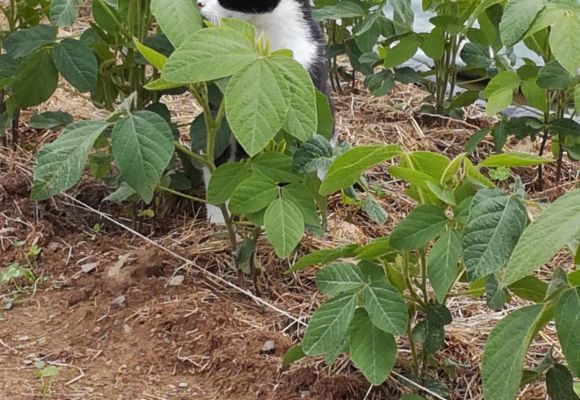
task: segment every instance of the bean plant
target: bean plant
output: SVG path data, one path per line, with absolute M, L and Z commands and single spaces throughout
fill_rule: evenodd
M 68 126 L 57 140 L 43 147 L 39 153 L 32 192 L 33 199 L 42 200 L 68 189 L 79 181 L 89 154 L 95 148 L 112 156 L 119 188 L 107 200 L 121 201 L 137 197 L 146 203 L 152 203 L 156 192 L 164 192 L 219 206 L 222 210 L 237 265 L 254 267 L 253 252 L 259 235 L 264 231 L 279 257 L 287 259 L 307 229 L 316 233 L 323 232 L 317 209 L 325 209 L 325 199 L 318 195 L 318 171 L 324 169 L 323 160 L 329 162 L 336 156 L 329 142 L 333 124 L 327 97 L 315 91 L 308 72 L 292 58 L 290 52 L 283 50 L 272 52 L 264 37 L 257 37 L 255 27 L 241 21 L 224 19 L 219 27 L 202 28 L 201 17 L 193 4 L 185 0 L 168 5 L 162 1 L 153 1 L 152 10 L 162 30 L 176 50 L 168 57 L 135 39 L 134 46 L 145 60 L 161 73 L 144 87 L 153 93 L 184 87 L 192 94 L 204 112 L 191 123 L 192 146 L 186 146 L 176 139 L 169 121 L 152 109 L 140 109 L 138 92 L 133 94 L 105 119 L 76 122 Z M 206 199 L 199 199 L 170 186 L 177 155 L 181 155 L 184 165 L 208 169 L 212 174 Z M 216 161 L 225 150 L 233 135 L 249 156 L 245 160 L 218 165 Z
M 387 379 L 397 359 L 396 337 L 404 336 L 410 350 L 412 375 L 425 386 L 444 395 L 448 394 L 429 369 L 436 363 L 435 354 L 444 345 L 445 327 L 454 321 L 446 302 L 457 293 L 458 282 L 471 283 L 468 293 L 484 295 L 490 308 L 501 309 L 511 294 L 539 304 L 529 313 L 540 322 L 535 325 L 522 321 L 529 335 L 524 337 L 524 330 L 510 323 L 511 315 L 495 329 L 488 343 L 484 360 L 484 387 L 486 398 L 514 400 L 523 377 L 523 357 L 534 335 L 549 321 L 554 302 L 565 301 L 566 312 L 579 313 L 575 284 L 569 284 L 564 271 L 553 275 L 564 281 L 558 294 L 568 293 L 564 299 L 547 295 L 549 285 L 530 275 L 536 267 L 547 261 L 558 250 L 569 243 L 576 252 L 580 229 L 577 201 L 580 191 L 573 192 L 551 206 L 528 228 L 528 211 L 522 188 L 515 183 L 511 193 L 499 188 L 481 172 L 485 169 L 539 165 L 551 160 L 523 153 L 494 154 L 475 166 L 463 153 L 452 160 L 443 155 L 422 151 L 407 153 L 392 145 L 358 147 L 345 153 L 332 163 L 320 189 L 322 195 L 345 189 L 359 180 L 364 170 L 398 156 L 401 161 L 388 169 L 389 175 L 408 183 L 407 194 L 419 205 L 385 237 L 376 238 L 366 245 L 353 244 L 333 249 L 314 252 L 299 260 L 289 272 L 297 272 L 316 264 L 324 265 L 316 275 L 317 286 L 328 298 L 313 315 L 300 346 L 291 349 L 285 360 L 290 362 L 304 355 L 315 356 L 323 355 L 332 364 L 339 354 L 347 353 L 354 364 L 372 384 L 379 385 Z M 570 369 L 574 369 L 579 338 L 574 334 L 562 342 Z M 559 330 L 565 335 L 576 331 L 575 322 L 561 319 Z M 526 374 L 526 383 L 539 378 L 548 367 L 533 376 Z M 516 372 L 513 380 L 502 378 L 508 369 Z M 535 242 L 542 236 L 552 244 L 548 247 Z M 562 378 L 564 365 L 558 364 L 556 373 Z M 513 358 L 516 342 L 521 351 Z M 549 391 L 558 390 L 549 382 Z
M 562 173 L 562 161 L 565 153 L 573 160 L 580 160 L 580 125 L 574 119 L 578 109 L 578 87 L 580 62 L 577 57 L 575 49 L 569 47 L 567 43 L 573 43 L 580 32 L 580 8 L 576 2 L 554 1 L 522 1 L 512 0 L 507 3 L 500 27 L 500 34 L 503 41 L 509 47 L 521 41 L 540 58 L 544 61 L 544 65 L 540 66 L 528 61 L 516 70 L 508 68 L 498 73 L 489 83 L 483 93 L 488 100 L 487 111 L 491 115 L 506 109 L 514 99 L 514 92 L 522 94 L 526 102 L 540 111 L 542 115 L 517 118 L 500 122 L 492 131 L 497 149 L 501 150 L 508 137 L 512 135 L 519 139 L 527 137 L 540 138 L 539 156 L 544 154 L 548 140 L 552 138 L 552 152 L 557 161 L 556 181 L 560 180 Z M 538 169 L 540 182 L 543 186 L 542 168 Z
M 8 22 L 8 30 L 2 33 L 1 42 L 5 53 L 0 55 L 0 88 L 4 91 L 0 105 L 0 131 L 4 132 L 12 120 L 14 144 L 18 142 L 18 117 L 21 109 L 39 105 L 45 102 L 55 93 L 60 75 L 72 86 L 71 93 L 83 97 L 86 92 L 96 106 L 113 111 L 119 98 L 124 99 L 135 92 L 137 108 L 142 109 L 159 99 L 160 95 L 146 90 L 144 85 L 158 76 L 158 71 L 148 72 L 149 67 L 136 50 L 133 39 L 149 44 L 166 55 L 170 54 L 174 49 L 163 34 L 150 35 L 153 22 L 149 0 L 130 0 L 115 2 L 96 0 L 92 2 L 93 20 L 90 28 L 78 34 L 57 36 L 58 29 L 71 27 L 76 21 L 78 2 L 66 0 L 48 1 L 12 1 L 9 7 L 1 7 Z M 59 112 L 48 112 L 34 117 L 30 124 L 32 128 L 49 129 L 67 125 L 73 121 L 69 114 Z
M 19 51 L 16 48 L 26 34 L 25 32 L 44 32 L 51 36 L 46 26 L 40 28 L 41 20 L 48 15 L 51 1 L 20 1 L 12 0 L 9 4 L 0 5 L 0 11 L 3 15 L 6 24 L 0 28 L 0 136 L 2 136 L 4 146 L 8 145 L 5 130 L 11 125 L 14 145 L 18 143 L 19 133 L 18 129 L 21 104 L 28 102 L 22 98 L 25 94 L 21 92 L 26 88 L 18 86 L 25 86 L 26 72 L 20 73 L 16 82 L 16 91 L 21 95 L 18 103 L 12 93 L 11 87 L 16 76 L 16 72 L 19 66 L 25 67 L 25 71 L 33 67 L 38 58 L 29 57 L 37 48 L 37 42 L 43 40 L 42 34 L 37 37 L 29 37 L 29 42 L 27 46 Z
M 413 31 L 413 14 L 410 0 L 397 1 L 381 0 L 359 1 L 343 0 L 325 1 L 321 0 L 316 3 L 319 9 L 315 11 L 315 18 L 322 23 L 329 41 L 328 55 L 331 72 L 331 82 L 335 89 L 341 90 L 339 77 L 354 83 L 356 79 L 356 71 L 367 77 L 367 84 L 377 95 L 386 93 L 391 87 L 387 88 L 381 75 L 373 75 L 375 66 L 379 63 L 373 53 L 378 42 L 398 34 L 404 35 Z M 353 68 L 352 73 L 348 73 L 343 67 L 338 66 L 337 58 L 341 55 L 347 55 Z M 411 81 L 408 70 L 403 70 L 398 77 L 400 81 L 407 83 Z M 392 18 L 387 17 L 385 10 L 388 5 L 393 8 Z

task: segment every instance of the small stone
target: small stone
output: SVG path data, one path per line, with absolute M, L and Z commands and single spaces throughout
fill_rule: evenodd
M 168 283 L 169 286 L 180 286 L 183 282 L 185 278 L 183 275 L 178 275 L 171 278 Z
M 265 342 L 260 351 L 262 353 L 271 353 L 275 351 L 276 349 L 275 341 L 271 340 L 269 340 Z
M 57 242 L 50 242 L 47 246 L 47 250 L 51 251 L 55 251 L 59 249 L 60 246 L 61 248 L 61 244 Z
M 125 304 L 126 298 L 124 295 L 120 295 L 111 301 L 111 305 L 114 306 L 121 306 Z
M 86 274 L 88 274 L 97 268 L 98 264 L 97 262 L 95 262 L 91 263 L 85 264 L 81 266 L 82 271 Z
M 180 382 L 178 385 L 180 389 L 181 388 L 184 389 L 188 387 L 188 383 L 184 382 Z

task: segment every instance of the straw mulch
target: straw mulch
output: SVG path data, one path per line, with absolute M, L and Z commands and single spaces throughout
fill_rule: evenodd
M 67 258 L 82 266 L 84 258 L 97 254 L 112 263 L 127 252 L 135 252 L 151 245 L 73 200 L 77 199 L 129 227 L 131 220 L 126 210 L 99 202 L 108 191 L 103 184 L 87 177 L 65 197 L 59 197 L 39 206 L 23 200 L 30 185 L 34 155 L 41 145 L 54 139 L 55 132 L 36 132 L 28 129 L 26 123 L 31 114 L 39 110 L 27 110 L 22 117 L 23 142 L 17 150 L 2 148 L 0 152 L 1 172 L 3 187 L 0 191 L 0 215 L 1 263 L 6 263 L 19 252 L 9 243 L 17 238 L 28 243 L 59 242 L 69 251 Z M 286 347 L 299 339 L 303 329 L 295 321 L 247 298 L 215 276 L 239 285 L 238 279 L 231 267 L 231 255 L 222 229 L 205 223 L 202 208 L 176 199 L 166 199 L 158 212 L 158 217 L 144 222 L 138 230 L 160 246 L 183 256 L 214 275 L 210 275 L 162 251 L 157 254 L 165 268 L 161 274 L 166 284 L 176 275 L 184 275 L 187 283 L 195 286 L 199 295 L 192 295 L 186 287 L 170 300 L 181 304 L 172 307 L 176 326 L 187 306 L 197 318 L 210 319 L 227 310 L 232 311 L 223 322 L 235 332 L 242 330 L 260 340 L 274 335 L 279 346 Z M 490 127 L 495 122 L 474 106 L 468 109 L 464 120 L 422 115 L 419 110 L 429 94 L 414 86 L 398 85 L 392 93 L 382 98 L 374 98 L 360 84 L 334 99 L 337 110 L 337 126 L 341 139 L 354 144 L 397 143 L 408 151 L 430 150 L 452 157 L 462 152 L 471 134 L 482 127 Z M 319 359 L 307 359 L 285 371 L 279 370 L 279 357 L 264 363 L 241 364 L 246 351 L 241 344 L 220 350 L 186 361 L 192 365 L 205 365 L 196 372 L 207 374 L 200 384 L 215 388 L 216 398 L 247 398 L 234 379 L 246 379 L 260 396 L 254 398 L 294 398 L 276 391 L 280 382 L 289 386 L 298 379 L 304 387 L 305 378 L 298 378 L 306 370 L 318 379 L 302 395 L 309 398 L 348 398 L 391 399 L 410 390 L 393 376 L 383 388 L 376 388 L 367 393 L 368 385 L 344 358 L 330 368 Z M 434 376 L 451 385 L 451 399 L 482 399 L 480 367 L 486 337 L 500 319 L 524 304 L 514 298 L 501 312 L 491 312 L 482 300 L 460 295 L 466 287 L 459 287 L 449 303 L 455 321 L 447 329 L 445 348 L 436 356 L 446 368 L 435 372 Z M 329 231 L 324 239 L 309 237 L 302 242 L 298 254 L 305 254 L 314 249 L 329 248 L 350 242 L 365 243 L 373 238 L 386 235 L 416 204 L 403 193 L 405 185 L 392 179 L 387 172 L 388 163 L 369 172 L 369 179 L 382 187 L 387 195 L 378 199 L 389 214 L 389 221 L 383 227 L 373 223 L 356 208 L 344 205 L 338 195 L 330 200 Z M 264 272 L 260 278 L 263 299 L 300 320 L 306 320 L 323 298 L 316 290 L 314 282 L 315 268 L 290 277 L 283 274 L 290 263 L 278 260 L 267 243 L 261 240 L 258 255 Z M 534 170 L 522 170 L 522 178 L 532 199 L 551 201 L 580 183 L 577 165 L 566 161 L 564 167 L 564 179 L 560 182 L 549 181 L 555 176 L 555 167 L 547 167 L 545 191 L 536 191 Z M 54 97 L 42 106 L 42 110 L 66 110 L 81 120 L 105 115 L 63 83 Z M 548 325 L 527 355 L 527 364 L 532 367 L 552 346 L 557 357 L 562 359 L 554 327 Z M 164 99 L 179 125 L 189 123 L 199 111 L 191 97 L 182 96 Z M 156 313 L 167 312 L 167 296 L 156 288 L 152 294 L 138 299 L 147 306 L 146 324 L 153 323 Z M 397 373 L 408 374 L 410 357 L 405 341 L 400 341 L 401 350 L 396 369 Z M 542 383 L 526 386 L 521 395 L 521 399 L 542 399 L 546 397 Z M 569 265 L 569 256 L 562 254 L 538 273 L 547 280 L 554 265 Z M 44 265 L 51 276 L 51 268 L 60 273 L 60 279 L 69 284 L 79 271 Z M 514 150 L 533 152 L 537 150 L 537 142 L 512 142 L 507 146 Z M 494 151 L 488 137 L 473 156 L 475 162 Z M 167 358 L 183 360 L 183 346 L 167 352 Z M 93 235 L 94 246 L 81 240 L 82 232 Z M 104 224 L 100 236 L 90 233 L 95 223 Z M 77 382 L 86 389 L 91 387 L 89 378 L 82 378 Z M 342 394 L 328 394 L 341 385 L 345 386 Z M 53 226 L 71 229 L 71 236 Z M 58 291 L 52 284 L 45 292 Z M 23 205 L 33 211 L 30 215 L 22 209 Z M 157 332 L 158 325 L 151 325 L 150 330 Z M 149 398 L 166 398 L 153 394 Z M 244 286 L 252 287 L 248 279 Z M 211 330 L 206 340 L 211 341 Z M 187 140 L 185 128 L 182 137 Z M 265 367 L 274 372 L 265 373 Z M 160 364 L 165 356 L 159 356 Z

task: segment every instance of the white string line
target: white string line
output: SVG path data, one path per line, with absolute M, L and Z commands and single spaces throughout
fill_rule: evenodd
M 170 249 L 162 245 L 142 234 L 117 221 L 108 215 L 90 206 L 66 193 L 62 193 L 63 196 L 116 225 L 178 259 L 207 275 L 211 278 L 216 280 L 247 296 L 253 300 L 290 319 L 296 323 L 305 327 L 308 325 L 305 322 L 295 317 L 288 312 L 256 296 L 248 290 L 246 290 L 200 266 Z M 447 400 L 431 390 L 400 374 L 393 370 L 391 374 L 440 400 Z M 372 384 L 367 393 L 368 397 L 372 389 Z
M 397 377 L 405 381 L 413 386 L 422 390 L 439 400 L 447 400 L 447 399 L 443 397 L 429 389 L 402 375 L 393 370 L 391 373 Z
M 90 211 L 96 214 L 144 240 L 149 243 L 198 270 L 223 284 L 224 284 L 244 294 L 253 300 L 292 320 L 292 321 L 305 327 L 308 325 L 305 322 L 295 317 L 288 312 L 256 296 L 251 292 L 240 287 L 229 281 L 194 263 L 194 262 L 167 248 L 153 240 L 134 230 L 117 221 L 106 214 L 65 193 L 62 193 L 66 198 L 80 205 Z

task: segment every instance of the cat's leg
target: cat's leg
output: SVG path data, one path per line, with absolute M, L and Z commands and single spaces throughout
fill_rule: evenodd
M 211 223 L 221 225 L 225 225 L 225 220 L 221 209 L 217 206 L 206 203 L 206 210 L 207 220 Z M 205 188 L 207 193 L 209 187 L 209 183 L 211 178 L 211 173 L 208 168 L 204 167 L 202 168 L 203 175 Z

